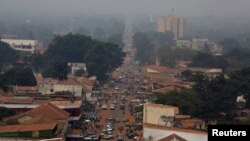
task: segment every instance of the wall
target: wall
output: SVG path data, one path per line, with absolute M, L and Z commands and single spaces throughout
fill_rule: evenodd
M 179 114 L 179 110 L 178 112 L 175 108 L 164 108 L 160 107 L 150 106 L 146 104 L 144 104 L 144 108 L 143 123 L 147 123 L 154 124 L 158 125 L 161 121 L 160 119 L 161 119 L 160 117 L 164 115 L 165 116 L 169 117 L 173 117 L 177 114 Z
M 144 127 L 143 132 L 143 136 L 145 139 L 145 141 L 148 141 L 149 137 L 150 136 L 151 136 L 153 140 L 151 141 L 157 141 L 161 139 L 171 135 L 174 134 L 175 134 L 189 141 L 207 141 L 207 134 L 188 133 L 188 132 L 173 131 L 169 130 L 157 129 L 152 128 Z

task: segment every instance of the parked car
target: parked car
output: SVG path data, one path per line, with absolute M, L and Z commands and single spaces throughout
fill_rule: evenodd
M 115 105 L 114 104 L 110 104 L 110 110 L 115 110 Z
M 105 104 L 103 104 L 102 107 L 103 110 L 107 110 L 107 105 Z
M 117 101 L 115 100 L 113 100 L 113 104 L 117 104 Z
M 108 135 L 104 135 L 103 139 L 114 139 L 114 135 L 110 134 L 106 134 Z

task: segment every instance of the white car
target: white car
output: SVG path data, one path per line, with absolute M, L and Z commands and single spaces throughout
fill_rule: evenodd
M 110 110 L 115 110 L 115 105 L 114 104 L 110 104 Z
M 102 107 L 103 110 L 107 110 L 107 105 L 105 104 L 103 104 Z

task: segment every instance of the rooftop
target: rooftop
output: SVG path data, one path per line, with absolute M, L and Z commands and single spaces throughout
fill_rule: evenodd
M 24 124 L 14 125 L 10 125 L 0 126 L 0 133 L 18 132 L 24 132 L 33 131 L 48 130 L 53 129 L 55 128 L 57 124 L 55 123 L 41 123 L 43 124 L 39 123 L 41 124 Z
M 173 108 L 178 110 L 179 108 L 175 106 L 166 105 L 158 104 L 146 103 L 148 104 L 144 104 L 145 106 L 150 107 L 163 108 Z
M 181 141 L 187 141 L 187 140 L 175 134 L 173 134 L 171 135 L 159 140 L 160 141 L 174 141 L 172 140 L 176 141 L 174 140 Z
M 161 125 L 150 124 L 148 123 L 144 123 L 143 126 L 145 128 L 152 128 L 162 130 L 174 131 L 179 132 L 190 133 L 197 134 L 201 134 L 205 135 L 209 134 L 207 132 L 198 130 L 186 129 L 181 128 L 169 127 Z

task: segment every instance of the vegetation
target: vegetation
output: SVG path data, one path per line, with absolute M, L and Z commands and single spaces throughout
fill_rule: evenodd
M 204 67 L 211 68 L 215 67 L 218 68 L 222 68 L 224 69 L 228 67 L 228 64 L 227 59 L 226 61 L 224 57 L 219 57 L 213 56 L 210 54 L 198 52 L 194 57 L 193 56 L 192 63 L 191 62 L 190 66 L 195 67 Z
M 78 77 L 82 76 L 86 73 L 85 70 L 81 69 L 79 70 L 78 70 L 74 72 L 74 76 Z
M 6 90 L 6 87 L 10 85 L 27 86 L 35 86 L 37 84 L 36 81 L 35 77 L 31 69 L 29 68 L 13 68 L 0 75 L 0 87 Z
M 194 78 L 196 83 L 192 90 L 184 90 L 181 92 L 170 92 L 165 94 L 161 94 L 157 95 L 156 103 L 171 105 L 178 106 L 181 110 L 183 114 L 190 114 L 201 118 L 207 121 L 212 120 L 218 120 L 219 123 L 235 123 L 235 112 L 237 108 L 236 102 L 237 96 L 243 95 L 246 100 L 246 108 L 250 108 L 250 97 L 249 93 L 250 87 L 250 79 L 249 81 L 250 73 L 250 68 L 247 68 L 231 73 L 228 79 L 224 79 L 223 75 L 211 80 L 206 77 L 205 75 L 201 74 L 196 74 Z
M 96 40 L 93 40 L 89 37 L 82 35 L 77 34 L 73 35 L 74 34 L 70 34 L 63 36 L 56 36 L 43 56 L 37 57 L 39 58 L 34 57 L 33 62 L 34 66 L 45 66 L 42 73 L 44 77 L 50 77 L 58 79 L 63 80 L 67 79 L 68 70 L 67 63 L 72 62 L 78 62 L 82 63 L 85 62 L 87 67 L 88 74 L 91 76 L 96 75 L 99 80 L 104 80 L 107 78 L 107 74 L 114 70 L 117 67 L 122 64 L 125 55 L 122 51 L 118 46 L 114 44 L 101 42 Z
M 0 70 L 5 66 L 3 65 L 7 65 L 15 63 L 18 57 L 16 51 L 11 48 L 10 47 L 9 45 L 5 43 L 0 41 Z
M 164 48 L 166 49 L 161 49 L 158 54 L 159 54 L 160 64 L 166 66 L 170 67 L 174 67 L 175 66 L 177 61 L 179 60 L 183 60 L 188 61 L 193 59 L 191 58 L 195 55 L 195 51 L 192 51 L 187 49 L 183 49 L 175 48 L 177 49 L 169 48 Z
M 89 75 L 92 76 L 92 75 L 97 76 L 97 77 L 99 80 L 103 80 L 107 79 L 108 73 L 112 72 L 114 69 L 121 65 L 125 56 L 125 53 L 122 52 L 120 47 L 119 49 L 117 45 L 116 45 L 108 43 L 103 44 L 104 43 L 98 44 L 93 47 L 87 52 L 85 57 L 85 61 Z
M 198 94 L 194 91 L 184 90 L 186 91 L 180 92 L 182 93 L 176 92 L 171 92 L 164 94 L 157 94 L 157 99 L 155 102 L 160 104 L 169 105 L 178 106 L 183 114 L 195 115 L 200 111 L 198 111 L 201 106 L 201 100 Z
M 0 120 L 4 120 L 3 119 L 8 117 L 11 116 L 15 115 L 16 113 L 16 112 L 12 110 L 5 107 L 0 107 Z
M 143 64 L 147 63 L 148 64 L 155 64 L 157 53 L 157 52 L 161 52 L 161 48 L 162 49 L 168 48 L 172 46 L 173 44 L 173 34 L 170 32 L 163 33 L 157 32 L 139 32 L 135 34 L 133 38 L 133 45 L 137 50 L 136 55 L 136 59 L 140 61 Z M 158 51 L 159 49 L 160 51 Z
M 68 68 L 67 63 L 63 61 L 57 61 L 59 62 L 55 62 L 55 64 L 53 66 L 46 69 L 44 69 L 46 70 L 42 73 L 43 77 L 47 78 L 50 77 L 56 79 L 58 79 L 60 81 L 67 80 Z

